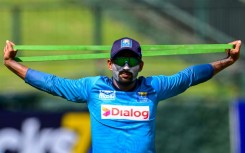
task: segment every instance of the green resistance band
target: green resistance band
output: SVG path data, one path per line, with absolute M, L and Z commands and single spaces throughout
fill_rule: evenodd
M 20 51 L 94 51 L 93 53 L 79 54 L 65 55 L 61 55 L 39 56 L 32 56 L 20 57 L 16 57 L 15 60 L 19 62 L 24 62 L 45 61 L 69 60 L 86 59 L 94 59 L 109 58 L 110 56 L 109 52 L 111 48 L 111 46 L 101 46 L 103 45 L 97 46 L 82 46 L 54 45 L 16 45 L 15 44 L 14 49 Z M 234 44 L 196 44 L 194 45 L 142 45 L 141 47 L 143 51 L 142 52 L 142 53 L 144 57 L 151 56 L 172 55 L 196 54 L 213 53 L 224 52 L 225 50 L 234 48 Z M 107 53 L 104 53 L 100 51 L 107 51 Z

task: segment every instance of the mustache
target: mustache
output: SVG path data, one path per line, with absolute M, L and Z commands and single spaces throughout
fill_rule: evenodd
M 118 72 L 120 73 L 118 74 L 129 73 L 132 75 L 132 72 L 131 72 L 127 70 L 123 70 Z

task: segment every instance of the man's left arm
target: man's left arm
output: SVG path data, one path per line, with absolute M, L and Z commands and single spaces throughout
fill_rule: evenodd
M 214 71 L 213 75 L 217 74 L 218 73 L 229 66 L 236 62 L 239 58 L 240 55 L 241 41 L 239 40 L 229 43 L 232 44 L 236 47 L 233 49 L 227 50 L 227 57 L 224 59 L 210 63 L 213 67 Z

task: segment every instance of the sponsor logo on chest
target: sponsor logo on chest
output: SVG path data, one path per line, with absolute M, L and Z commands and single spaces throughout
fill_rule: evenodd
M 99 93 L 99 99 L 104 100 L 114 100 L 116 97 L 115 91 L 107 90 L 100 90 Z
M 101 105 L 101 119 L 121 119 L 132 120 L 136 120 L 140 121 L 149 120 L 149 116 L 150 112 L 149 110 L 149 106 L 130 106 L 112 105 Z

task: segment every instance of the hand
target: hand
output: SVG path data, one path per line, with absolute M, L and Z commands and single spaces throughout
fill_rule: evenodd
M 213 75 L 217 74 L 219 72 L 227 67 L 231 65 L 238 60 L 240 55 L 241 41 L 239 40 L 235 41 L 234 41 L 228 44 L 232 44 L 236 47 L 233 49 L 227 50 L 227 56 L 228 54 L 227 58 L 217 61 L 211 63 L 212 67 L 213 65 L 214 71 Z
M 15 61 L 14 59 L 16 56 L 17 52 L 18 51 L 14 50 L 14 45 L 16 45 L 12 42 L 7 40 L 6 43 L 6 45 L 4 49 L 4 64 L 7 68 L 13 72 L 21 78 L 24 79 L 26 75 L 28 69 L 29 68 Z
M 227 55 L 227 59 L 231 61 L 233 63 L 238 60 L 240 55 L 241 41 L 240 40 L 234 41 L 228 44 L 232 44 L 236 47 L 233 49 L 231 49 L 227 51 L 228 57 Z
M 16 45 L 14 43 L 8 40 L 6 41 L 6 45 L 4 49 L 4 60 L 5 62 L 10 60 L 14 60 L 15 56 L 16 56 L 17 52 L 18 51 L 14 50 L 13 46 Z

